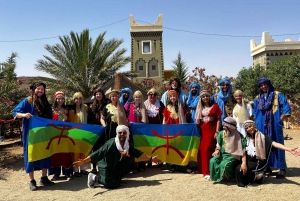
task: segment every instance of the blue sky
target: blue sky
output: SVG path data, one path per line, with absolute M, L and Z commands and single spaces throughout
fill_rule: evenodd
M 47 74 L 36 71 L 34 67 L 38 60 L 49 54 L 44 48 L 45 44 L 53 45 L 59 42 L 58 38 L 40 40 L 15 42 L 19 40 L 28 40 L 67 35 L 72 31 L 79 32 L 87 28 L 92 29 L 120 21 L 121 22 L 102 28 L 96 29 L 90 32 L 92 38 L 107 30 L 106 39 L 116 38 L 125 40 L 121 47 L 127 48 L 127 55 L 130 55 L 129 15 L 133 14 L 136 20 L 150 23 L 154 23 L 159 14 L 163 14 L 163 22 L 164 26 L 163 37 L 164 65 L 166 69 L 171 69 L 172 61 L 176 58 L 179 51 L 191 70 L 198 66 L 206 69 L 208 75 L 236 76 L 242 67 L 248 67 L 252 65 L 252 58 L 250 54 L 250 39 L 255 39 L 259 45 L 263 31 L 269 31 L 271 35 L 294 34 L 283 36 L 273 36 L 276 42 L 283 41 L 288 37 L 297 42 L 300 37 L 299 22 L 299 2 L 286 0 L 281 2 L 266 0 L 238 1 L 238 0 L 182 1 L 175 0 L 171 1 L 154 0 L 150 1 L 122 0 L 99 1 L 89 0 L 53 0 L 49 1 L 33 0 L 28 1 L 20 0 L 0 0 L 0 62 L 4 61 L 13 51 L 19 54 L 16 72 L 18 76 L 47 76 Z M 170 30 L 166 28 L 178 29 L 193 32 L 224 35 L 247 36 L 259 36 L 257 37 L 224 37 L 213 35 L 204 35 Z M 129 70 L 128 64 L 121 70 Z

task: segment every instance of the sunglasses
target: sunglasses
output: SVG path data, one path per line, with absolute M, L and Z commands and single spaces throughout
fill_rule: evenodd
M 118 134 L 119 134 L 122 135 L 120 134 L 126 135 L 128 133 L 126 132 L 118 132 Z
M 149 93 L 148 96 L 157 96 L 157 94 L 156 93 L 152 94 L 154 93 Z

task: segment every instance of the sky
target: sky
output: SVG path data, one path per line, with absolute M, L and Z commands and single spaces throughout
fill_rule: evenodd
M 208 1 L 192 0 L 163 0 L 140 1 L 134 0 L 125 1 L 107 0 L 50 0 L 46 1 L 34 0 L 27 1 L 21 0 L 0 0 L 0 62 L 4 61 L 15 51 L 18 55 L 16 72 L 18 76 L 50 76 L 46 73 L 36 71 L 35 66 L 38 60 L 49 54 L 44 48 L 45 44 L 54 45 L 60 42 L 57 36 L 69 35 L 71 31 L 79 33 L 85 29 L 90 29 L 90 36 L 95 39 L 100 34 L 106 31 L 105 40 L 115 38 L 124 40 L 122 47 L 127 48 L 126 56 L 130 56 L 130 42 L 129 17 L 131 13 L 140 24 L 155 22 L 159 14 L 163 14 L 163 41 L 164 63 L 165 69 L 172 69 L 172 62 L 180 51 L 183 59 L 191 71 L 196 67 L 206 68 L 206 75 L 211 75 L 235 77 L 243 67 L 249 67 L 253 64 L 250 49 L 250 40 L 254 38 L 259 45 L 263 31 L 269 31 L 276 42 L 282 42 L 289 37 L 294 41 L 299 41 L 300 36 L 299 23 L 299 1 L 293 0 L 280 1 L 260 0 L 245 1 L 235 0 L 212 0 Z M 130 65 L 126 65 L 121 71 L 130 70 Z

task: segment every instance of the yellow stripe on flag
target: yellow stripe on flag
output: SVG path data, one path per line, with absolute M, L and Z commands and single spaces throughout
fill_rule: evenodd
M 32 145 L 28 145 L 28 161 L 31 162 L 39 160 L 50 157 L 52 154 L 59 153 L 81 153 L 87 156 L 90 152 L 92 148 L 91 144 L 88 144 L 90 143 L 79 140 L 74 140 L 75 144 L 75 146 L 70 140 L 62 138 L 60 142 L 60 144 L 58 144 L 58 139 L 54 139 L 48 149 L 45 148 L 48 146 L 48 141 L 34 144 Z

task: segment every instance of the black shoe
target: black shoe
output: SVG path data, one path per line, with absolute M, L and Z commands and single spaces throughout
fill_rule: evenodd
M 54 185 L 54 182 L 50 181 L 46 175 L 45 177 L 41 177 L 40 182 L 41 185 L 46 186 L 50 186 Z
M 164 168 L 164 164 L 162 163 L 160 163 L 160 165 L 159 163 L 157 167 L 160 168 Z
M 261 178 L 257 180 L 256 179 L 256 183 L 261 184 L 265 183 L 265 174 L 263 174 Z
M 152 167 L 152 160 L 150 159 L 147 164 L 147 167 L 150 168 Z
M 30 189 L 31 191 L 35 191 L 37 189 L 36 182 L 35 180 L 31 180 L 29 184 Z
M 276 174 L 276 179 L 284 179 L 286 176 L 286 170 L 284 169 L 280 169 L 277 175 Z
M 272 174 L 272 169 L 269 167 L 268 166 L 265 170 L 265 174 L 270 175 Z

